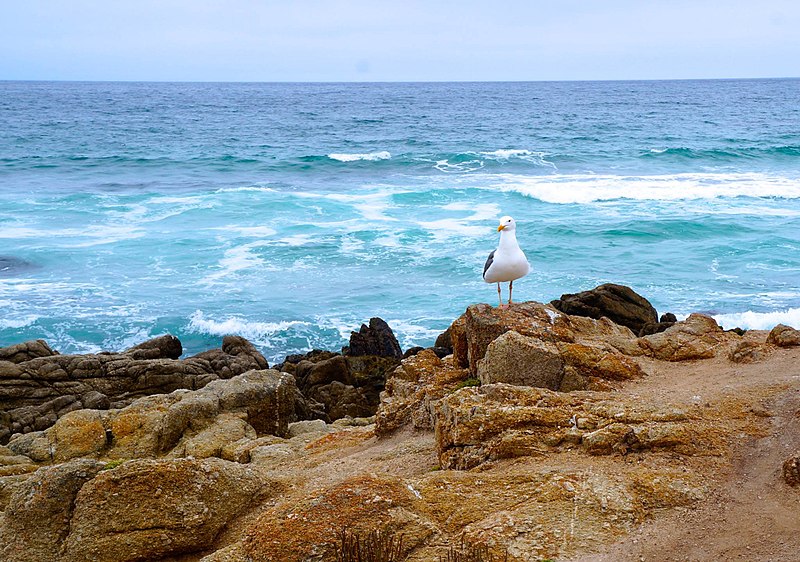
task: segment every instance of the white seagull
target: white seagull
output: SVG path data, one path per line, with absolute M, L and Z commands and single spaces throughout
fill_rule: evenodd
M 531 269 L 524 253 L 520 248 L 515 235 L 516 224 L 513 218 L 509 216 L 505 216 L 500 219 L 500 223 L 497 229 L 500 233 L 500 241 L 497 249 L 491 252 L 484 266 L 483 277 L 486 283 L 497 283 L 498 297 L 500 302 L 499 306 L 503 307 L 500 282 L 509 282 L 509 294 L 508 305 L 512 304 L 513 281 L 527 275 Z

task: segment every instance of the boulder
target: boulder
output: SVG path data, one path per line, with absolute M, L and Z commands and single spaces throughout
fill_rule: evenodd
M 179 361 L 182 348 L 179 339 L 167 335 L 150 340 L 120 353 L 106 353 L 79 355 L 61 355 L 52 351 L 45 342 L 38 340 L 0 349 L 0 388 L 3 399 L 0 409 L 0 443 L 6 443 L 12 434 L 44 430 L 66 413 L 83 408 L 103 409 L 124 407 L 142 396 L 167 393 L 180 388 L 198 389 L 215 379 L 227 379 L 250 370 L 267 368 L 267 361 L 248 341 L 236 336 L 225 336 L 221 349 L 210 351 Z
M 257 472 L 245 466 L 218 459 L 132 460 L 112 469 L 100 472 L 96 477 L 84 484 L 76 496 L 68 534 L 63 542 L 63 561 L 91 560 L 113 562 L 149 560 L 201 551 L 209 547 L 222 529 L 243 510 L 275 490 L 275 485 L 259 476 Z
M 358 332 L 351 332 L 349 346 L 343 349 L 343 355 L 363 356 L 370 355 L 400 359 L 404 356 L 399 344 L 393 332 L 387 323 L 380 318 L 375 317 L 370 319 L 369 326 L 363 324 Z
M 638 294 L 629 287 L 615 284 L 603 284 L 593 289 L 574 294 L 563 294 L 560 299 L 550 302 L 553 307 L 569 315 L 584 316 L 596 319 L 606 317 L 618 324 L 628 327 L 636 334 L 648 323 L 658 323 L 657 312 L 647 299 Z
M 770 332 L 767 338 L 767 343 L 781 347 L 800 346 L 800 331 L 788 326 L 781 324 L 777 324 Z
M 634 334 L 627 328 L 619 325 L 606 318 L 594 319 L 563 314 L 550 306 L 535 302 L 524 302 L 505 308 L 498 308 L 485 304 L 471 305 L 466 311 L 451 327 L 451 337 L 453 344 L 453 360 L 456 367 L 468 368 L 473 375 L 477 375 L 479 362 L 484 356 L 489 345 L 500 336 L 509 331 L 514 331 L 521 335 L 534 338 L 546 342 L 567 342 L 600 343 L 611 346 L 621 352 L 630 355 L 641 355 L 642 351 L 638 345 Z
M 731 362 L 738 363 L 751 363 L 764 360 L 767 356 L 767 347 L 754 341 L 741 341 L 732 348 L 728 354 L 728 358 Z
M 718 350 L 727 348 L 728 344 L 739 341 L 739 335 L 723 331 L 712 317 L 701 314 L 693 313 L 686 320 L 677 323 L 663 332 L 639 338 L 639 344 L 646 355 L 650 356 L 656 359 L 668 361 L 678 361 L 709 358 L 715 356 Z
M 434 406 L 435 426 L 438 453 L 442 468 L 469 469 L 491 460 L 545 454 L 551 451 L 570 449 L 592 455 L 605 455 L 635 451 L 667 450 L 686 455 L 721 455 L 727 445 L 714 423 L 688 414 L 684 409 L 666 404 L 653 405 L 641 403 L 636 397 L 597 392 L 560 393 L 548 389 L 501 384 L 490 384 L 460 390 L 442 397 Z
M 486 354 L 478 363 L 478 375 L 482 384 L 501 382 L 518 385 L 541 387 L 556 390 L 560 387 L 564 372 L 564 362 L 556 344 L 521 335 L 514 331 L 509 331 L 496 338 L 487 348 Z
M 98 474 L 103 465 L 95 460 L 81 459 L 55 466 L 40 468 L 21 486 L 12 495 L 0 523 L 0 559 L 17 562 L 35 562 L 62 559 L 59 555 L 62 546 L 71 529 L 76 497 L 84 485 Z M 109 513 L 102 513 L 100 519 L 110 520 Z
M 179 390 L 170 394 L 145 397 L 120 410 L 80 410 L 67 414 L 45 431 L 16 435 L 9 443 L 10 450 L 39 462 L 62 462 L 76 457 L 113 458 L 150 458 L 168 454 L 175 457 L 190 456 L 201 457 L 222 455 L 222 451 L 229 442 L 244 438 L 254 438 L 258 435 L 286 435 L 289 423 L 295 421 L 295 400 L 296 388 L 293 376 L 272 370 L 251 371 L 227 380 L 217 380 L 196 391 Z

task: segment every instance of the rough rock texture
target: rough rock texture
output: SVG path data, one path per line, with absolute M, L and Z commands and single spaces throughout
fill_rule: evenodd
M 289 356 L 277 369 L 293 374 L 297 381 L 298 387 L 310 405 L 310 415 L 300 416 L 308 419 L 317 418 L 329 422 L 345 417 L 368 417 L 374 415 L 378 407 L 380 394 L 385 386 L 387 377 L 400 361 L 395 357 L 372 355 L 342 355 L 330 352 L 316 350 L 304 355 Z
M 197 389 L 218 378 L 230 378 L 250 370 L 268 368 L 266 360 L 247 340 L 237 336 L 225 336 L 221 349 L 208 351 L 180 361 L 181 343 L 173 336 L 161 336 L 120 353 L 105 353 L 81 355 L 61 355 L 54 352 L 41 340 L 0 349 L 0 443 L 5 443 L 13 433 L 24 433 L 46 429 L 68 412 L 85 408 L 121 407 L 142 396 L 165 393 L 181 388 Z
M 731 342 L 740 341 L 740 336 L 730 332 L 723 331 L 713 318 L 702 314 L 693 313 L 686 320 L 677 323 L 663 332 L 639 338 L 639 344 L 647 355 L 659 360 L 677 361 L 712 358 L 720 349 L 726 349 Z
M 788 326 L 781 324 L 777 324 L 770 332 L 767 339 L 767 343 L 782 347 L 800 346 L 800 331 Z
M 351 332 L 349 344 L 343 351 L 344 355 L 361 356 L 365 356 L 369 355 L 399 359 L 403 358 L 403 353 L 399 344 L 393 332 L 387 323 L 380 318 L 375 317 L 370 319 L 369 326 L 363 324 L 358 332 Z
M 788 458 L 784 463 L 782 468 L 782 472 L 784 480 L 788 485 L 796 487 L 800 486 L 800 452 Z
M 728 355 L 728 359 L 735 363 L 751 363 L 764 360 L 767 356 L 767 346 L 753 341 L 741 341 L 733 346 Z
M 437 443 L 441 465 L 447 468 L 468 469 L 490 460 L 544 454 L 557 449 L 574 448 L 593 455 L 602 455 L 659 449 L 667 449 L 686 455 L 720 455 L 726 446 L 718 431 L 710 424 L 702 423 L 701 418 L 679 407 L 642 405 L 633 399 L 592 392 L 558 393 L 546 389 L 493 384 L 477 388 L 463 389 L 440 400 L 435 407 L 435 423 Z
M 488 345 L 485 356 L 478 362 L 478 375 L 482 384 L 501 382 L 510 384 L 548 388 L 553 390 L 606 389 L 605 380 L 625 380 L 643 376 L 644 372 L 634 360 L 620 353 L 610 346 L 601 344 L 585 345 L 577 343 L 551 342 L 521 335 L 514 331 L 508 331 Z
M 120 459 L 157 457 L 169 453 L 173 456 L 222 456 L 222 450 L 229 442 L 244 438 L 255 438 L 257 434 L 285 435 L 294 418 L 295 382 L 290 375 L 271 370 L 248 372 L 228 380 L 215 380 L 198 391 L 178 390 L 170 394 L 145 397 L 120 410 L 79 410 L 66 415 L 45 431 L 16 435 L 7 445 L 14 453 L 27 456 L 37 462 L 63 462 L 77 457 L 112 458 Z
M 385 391 L 381 395 L 380 406 L 376 415 L 376 435 L 385 436 L 406 425 L 411 425 L 416 429 L 433 430 L 433 403 L 454 390 L 468 378 L 468 372 L 463 369 L 453 368 L 449 362 L 442 361 L 432 350 L 428 349 L 404 360 L 394 372 L 387 382 Z
M 60 548 L 69 533 L 76 496 L 87 481 L 91 480 L 101 469 L 103 465 L 94 460 L 81 459 L 52 467 L 44 467 L 35 472 L 11 497 L 0 523 L 0 559 L 10 562 L 38 562 L 48 560 L 59 560 Z M 105 513 L 102 519 L 107 519 L 109 514 Z
M 17 562 L 53 560 L 64 562 L 87 560 L 115 562 L 158 559 L 162 557 L 201 550 L 209 545 L 223 527 L 244 508 L 275 489 L 275 485 L 245 466 L 216 459 L 198 460 L 132 460 L 114 468 L 95 461 L 83 459 L 38 470 L 12 497 L 0 523 L 0 552 L 3 560 Z
M 656 311 L 649 301 L 626 286 L 614 284 L 604 284 L 590 290 L 574 294 L 563 294 L 560 299 L 552 301 L 551 306 L 569 315 L 584 316 L 597 319 L 604 317 L 608 318 L 616 323 L 628 327 L 637 335 L 646 324 L 658 324 L 658 316 Z
M 477 374 L 479 361 L 483 358 L 489 345 L 503 333 L 514 330 L 521 335 L 535 338 L 547 342 L 582 343 L 586 344 L 597 343 L 611 347 L 622 353 L 629 355 L 641 355 L 642 351 L 637 342 L 634 334 L 627 328 L 619 325 L 606 318 L 598 320 L 577 316 L 569 316 L 558 311 L 547 305 L 535 302 L 515 303 L 507 308 L 498 308 L 483 304 L 473 305 L 468 308 L 463 316 L 456 320 L 451 327 L 454 361 L 458 367 L 469 368 L 473 375 Z
M 182 459 L 172 461 L 160 460 L 135 460 L 101 473 L 83 486 L 77 495 L 69 533 L 64 544 L 63 561 L 92 560 L 114 562 L 157 559 L 166 556 L 199 551 L 210 545 L 223 527 L 244 508 L 273 490 L 253 469 L 218 459 L 193 460 Z

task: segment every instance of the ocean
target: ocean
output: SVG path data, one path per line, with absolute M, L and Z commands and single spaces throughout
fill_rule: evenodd
M 338 349 L 361 323 L 376 315 L 388 321 L 403 346 L 427 345 L 473 302 L 496 303 L 496 288 L 481 281 L 483 263 L 498 241 L 497 220 L 506 213 L 516 218 L 518 238 L 533 271 L 515 284 L 515 300 L 547 301 L 606 282 L 630 285 L 661 312 L 713 314 L 724 327 L 769 328 L 780 322 L 800 326 L 800 79 L 750 80 L 499 83 L 131 83 L 0 82 L 0 347 L 41 337 L 62 353 L 121 350 L 164 332 L 179 336 L 188 355 L 219 346 L 222 336 L 233 332 L 251 340 L 271 362 L 313 348 Z

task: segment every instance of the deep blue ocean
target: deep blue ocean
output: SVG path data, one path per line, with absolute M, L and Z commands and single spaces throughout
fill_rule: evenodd
M 496 303 L 496 288 L 481 281 L 483 262 L 497 243 L 496 220 L 506 213 L 516 218 L 518 238 L 532 265 L 531 275 L 515 283 L 515 299 L 546 301 L 605 282 L 628 284 L 652 301 L 659 311 L 713 313 L 725 327 L 768 328 L 780 322 L 800 325 L 800 79 L 767 80 L 508 83 L 382 83 L 364 84 L 0 82 L 0 346 L 42 337 L 60 352 L 120 350 L 167 331 L 181 338 L 187 354 L 219 346 L 222 334 L 239 333 L 254 342 L 271 361 L 314 347 L 336 349 L 370 316 L 382 316 L 394 328 L 403 346 L 426 345 L 472 302 Z

